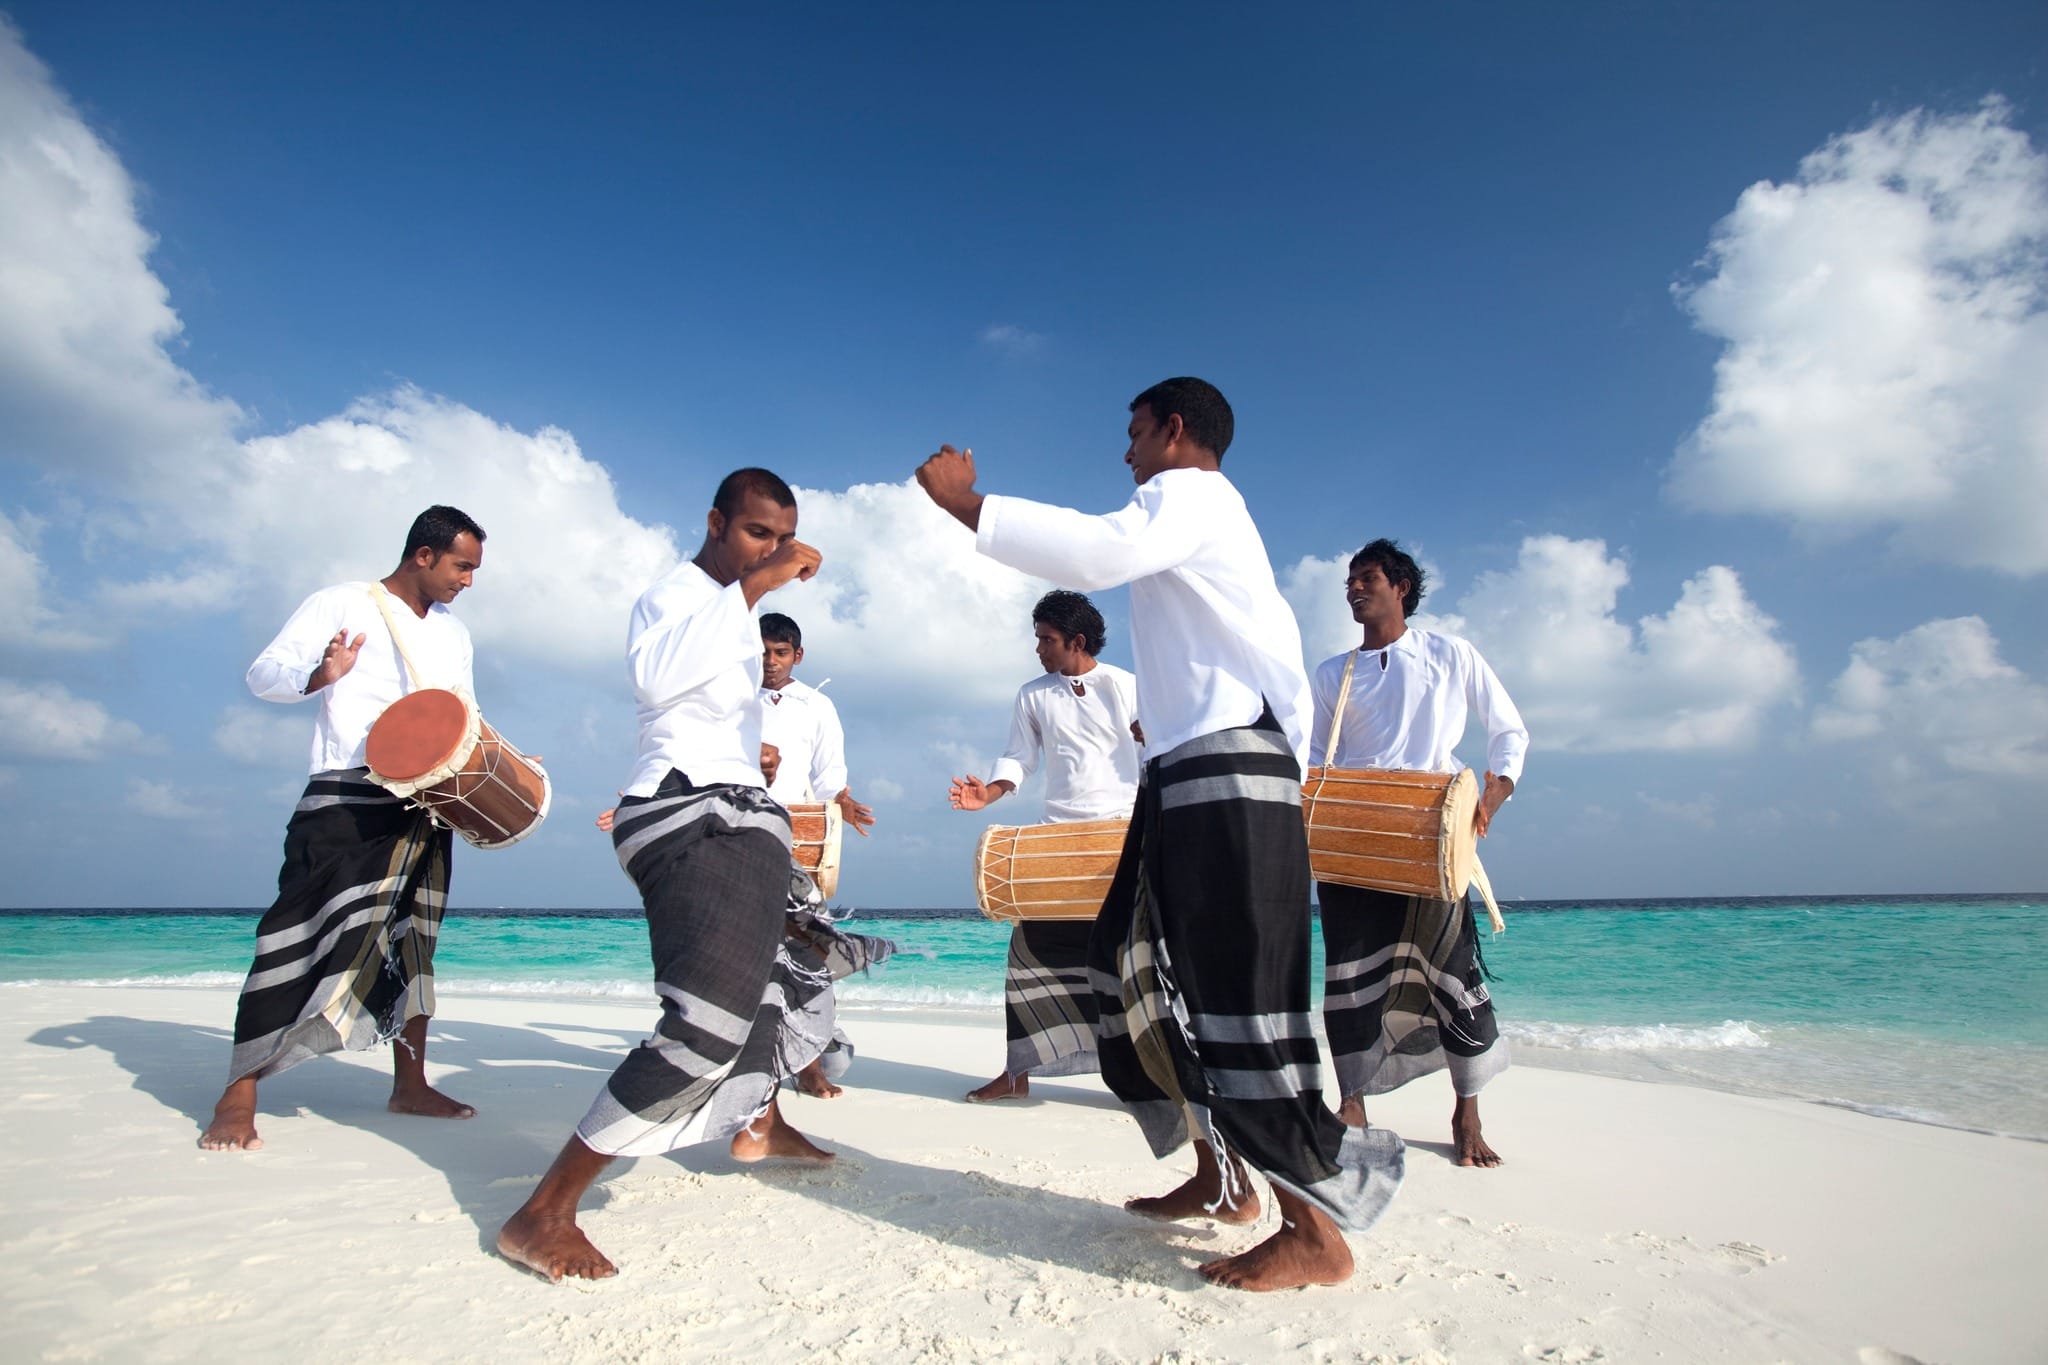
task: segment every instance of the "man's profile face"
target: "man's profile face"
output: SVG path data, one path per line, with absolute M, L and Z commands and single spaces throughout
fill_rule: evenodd
M 464 590 L 472 585 L 474 573 L 480 566 L 483 555 L 482 547 L 474 535 L 462 531 L 453 540 L 448 550 L 437 553 L 423 549 L 416 552 L 416 558 L 430 557 L 420 573 L 420 586 L 428 601 L 446 605 Z
M 1141 485 L 1167 467 L 1166 460 L 1169 438 L 1168 427 L 1153 416 L 1150 404 L 1141 404 L 1131 414 L 1127 430 L 1129 445 L 1124 458 L 1133 471 L 1134 481 Z
M 772 498 L 750 491 L 739 509 L 729 519 L 714 508 L 707 518 L 707 530 L 715 560 L 722 571 L 721 582 L 730 582 L 759 566 L 782 544 L 794 538 L 797 524 L 796 506 L 780 506 Z
M 779 691 L 790 681 L 794 667 L 802 661 L 803 655 L 802 649 L 787 642 L 777 641 L 765 641 L 763 650 L 762 673 L 762 686 Z
M 1034 622 L 1035 649 L 1042 667 L 1049 673 L 1067 673 L 1088 659 L 1081 636 L 1069 637 L 1051 625 L 1041 622 Z

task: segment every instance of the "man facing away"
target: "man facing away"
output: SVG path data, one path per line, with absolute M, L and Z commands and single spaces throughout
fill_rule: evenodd
M 1139 712 L 1150 755 L 1119 868 L 1090 942 L 1090 970 L 1098 984 L 1100 1061 L 1105 1082 L 1127 1104 L 1158 1157 L 1195 1140 L 1197 1172 L 1169 1194 L 1126 1204 L 1145 1217 L 1251 1223 L 1260 1209 L 1245 1168 L 1266 1174 L 1281 1210 L 1280 1230 L 1247 1252 L 1205 1263 L 1200 1272 L 1216 1284 L 1264 1291 L 1346 1279 L 1353 1267 L 1340 1227 L 1363 1231 L 1380 1217 L 1402 1178 L 1404 1150 L 1392 1132 L 1345 1127 L 1321 1101 L 1319 1052 L 1309 1022 L 1310 877 L 1299 787 L 1311 704 L 1297 630 L 1244 501 L 1219 468 L 1234 431 L 1230 407 L 1213 385 L 1185 377 L 1157 384 L 1131 401 L 1126 460 L 1139 487 L 1128 505 L 1103 517 L 975 491 L 972 455 L 943 446 L 916 474 L 934 502 L 974 530 L 979 551 L 1023 571 L 1089 591 L 1129 583 Z
M 498 1233 L 499 1252 L 548 1279 L 609 1277 L 617 1270 L 575 1224 L 577 1201 L 616 1155 L 656 1155 L 684 1145 L 730 1138 L 736 1159 L 832 1160 L 782 1119 L 775 1097 L 780 1078 L 815 1058 L 823 1042 L 791 1035 L 812 995 L 783 948 L 791 865 L 791 828 L 787 812 L 767 794 L 761 769 L 760 635 L 754 607 L 768 591 L 816 574 L 821 555 L 795 538 L 797 506 L 787 483 L 766 470 L 749 467 L 727 476 L 716 492 L 700 551 L 649 588 L 632 609 L 626 658 L 638 710 L 640 752 L 611 828 L 617 857 L 643 896 L 662 1014 L 655 1033 L 626 1055 L 532 1194 Z
M 1483 1085 L 1508 1065 L 1479 955 L 1476 921 L 1468 894 L 1456 902 L 1318 882 L 1326 958 L 1324 1016 L 1343 1102 L 1340 1115 L 1348 1124 L 1365 1125 L 1364 1096 L 1386 1093 L 1431 1070 L 1447 1069 L 1456 1095 L 1451 1125 L 1460 1166 L 1496 1167 L 1502 1159 L 1483 1139 L 1477 1098 Z M 1315 674 L 1312 753 L 1331 766 L 1455 773 L 1463 768 L 1453 753 L 1465 733 L 1468 711 L 1477 714 L 1488 735 L 1488 766 L 1474 824 L 1481 838 L 1521 776 L 1528 737 L 1519 713 L 1493 671 L 1470 643 L 1458 636 L 1412 628 L 1406 623 L 1425 591 L 1425 574 L 1415 560 L 1388 539 L 1364 546 L 1349 562 L 1345 592 L 1363 636 L 1359 647 L 1321 663 Z
M 1081 593 L 1057 589 L 1041 598 L 1032 611 L 1036 651 L 1044 673 L 1018 689 L 1008 745 L 986 783 L 972 775 L 954 780 L 948 796 L 953 809 L 978 811 L 1010 794 L 1043 762 L 1046 768 L 1045 821 L 1053 823 L 1129 817 L 1138 784 L 1136 681 L 1128 671 L 1097 661 L 1107 639 L 1101 612 Z M 1095 1072 L 1097 1005 L 1086 958 L 1093 920 L 1025 920 L 1013 927 L 1005 975 L 1005 1014 L 1008 1049 L 1004 1073 L 964 1097 L 972 1103 L 1028 1097 L 1030 1075 L 1057 1076 Z
M 452 836 L 426 814 L 368 779 L 365 753 L 368 731 L 387 706 L 409 692 L 432 686 L 473 693 L 473 655 L 468 631 L 447 608 L 481 565 L 485 532 L 456 508 L 436 505 L 414 519 L 398 566 L 378 583 L 348 582 L 320 590 L 305 600 L 247 671 L 246 683 L 258 698 L 285 704 L 319 698 L 307 785 L 288 824 L 277 899 L 257 923 L 255 957 L 238 1001 L 229 1081 L 198 1144 L 211 1150 L 253 1150 L 263 1145 L 255 1126 L 258 1081 L 321 1053 L 393 1041 L 392 1112 L 469 1119 L 475 1111 L 429 1086 L 424 1071 L 427 1025 L 434 1008 L 432 961 L 449 882 Z

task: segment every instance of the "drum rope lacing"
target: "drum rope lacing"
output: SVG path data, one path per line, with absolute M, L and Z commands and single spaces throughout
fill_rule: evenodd
M 1317 771 L 1315 790 L 1306 796 L 1305 824 L 1312 826 L 1317 801 L 1335 763 L 1340 732 L 1353 680 L 1355 663 L 1364 646 L 1359 646 L 1348 653 L 1333 714 L 1330 733 L 1325 749 L 1323 764 Z M 1472 864 L 1472 887 L 1478 890 L 1487 909 L 1492 929 L 1496 935 L 1505 931 L 1506 925 L 1489 878 L 1475 849 Z M 1386 654 L 1382 650 L 1382 664 L 1384 670 Z

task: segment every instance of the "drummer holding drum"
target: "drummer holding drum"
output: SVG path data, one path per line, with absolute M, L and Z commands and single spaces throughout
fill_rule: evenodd
M 1509 1064 L 1480 962 L 1476 920 L 1468 897 L 1453 891 L 1452 898 L 1335 883 L 1320 874 L 1317 886 L 1326 951 L 1325 1020 L 1347 1124 L 1365 1126 L 1364 1096 L 1383 1094 L 1435 1069 L 1448 1070 L 1456 1096 L 1451 1126 L 1459 1165 L 1492 1167 L 1502 1160 L 1481 1136 L 1479 1089 Z M 1313 679 L 1312 762 L 1333 768 L 1457 774 L 1464 768 L 1453 755 L 1474 712 L 1488 734 L 1488 765 L 1471 824 L 1481 837 L 1521 776 L 1528 735 L 1519 713 L 1493 671 L 1470 643 L 1460 637 L 1408 626 L 1425 588 L 1425 573 L 1413 558 L 1387 539 L 1364 546 L 1348 563 L 1345 596 L 1362 631 L 1361 646 L 1321 663 Z
M 953 809 L 976 811 L 1004 798 L 1043 763 L 1046 773 L 1044 833 L 1078 822 L 1112 822 L 1099 847 L 1112 868 L 1135 798 L 1138 770 L 1135 678 L 1128 671 L 1097 661 L 1107 639 L 1104 618 L 1085 595 L 1058 589 L 1040 598 L 1032 613 L 1036 652 L 1045 673 L 1022 686 L 1016 697 L 1009 743 L 986 783 L 972 775 L 953 780 L 948 798 Z M 976 1104 L 1028 1096 L 1030 1075 L 1059 1076 L 1098 1071 L 1096 1043 L 1097 1006 L 1087 967 L 1088 946 L 1101 896 L 1091 906 L 1063 908 L 1057 918 L 1020 913 L 1011 936 L 1005 975 L 1006 1059 L 1005 1072 L 964 1096 Z
M 375 784 L 366 757 L 371 729 L 390 705 L 424 687 L 472 691 L 473 656 L 468 630 L 447 609 L 482 563 L 484 531 L 455 507 L 433 506 L 414 519 L 398 566 L 378 583 L 353 582 L 322 589 L 305 601 L 247 671 L 248 686 L 261 699 L 289 703 L 319 698 L 308 783 L 287 828 L 278 897 L 257 924 L 254 960 L 238 1002 L 229 1082 L 198 1145 L 211 1150 L 252 1150 L 263 1145 L 254 1125 L 258 1081 L 320 1053 L 393 1041 L 394 1083 L 388 1107 L 394 1112 L 445 1118 L 471 1118 L 474 1109 L 435 1090 L 425 1078 L 426 1025 L 434 1007 L 432 960 L 448 887 L 452 837 L 423 807 Z

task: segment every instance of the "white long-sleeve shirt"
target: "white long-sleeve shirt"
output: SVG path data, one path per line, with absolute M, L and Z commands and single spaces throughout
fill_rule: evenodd
M 1043 761 L 1046 769 L 1045 820 L 1054 823 L 1128 816 L 1134 803 L 1138 776 L 1138 753 L 1130 725 L 1137 714 L 1135 678 L 1120 667 L 1098 663 L 1089 672 L 1073 677 L 1049 672 L 1025 684 L 1017 693 L 1008 747 L 991 771 L 989 782 L 1007 780 L 1018 787 Z M 1083 695 L 1074 694 L 1078 682 Z
M 784 806 L 829 801 L 848 786 L 848 770 L 845 758 L 843 727 L 833 702 L 820 691 L 792 678 L 780 689 L 759 688 L 763 742 L 778 747 L 780 764 L 775 781 L 768 786 L 769 794 Z
M 1349 767 L 1455 773 L 1463 768 L 1453 753 L 1464 737 L 1469 712 L 1476 713 L 1488 736 L 1488 767 L 1494 773 L 1519 783 L 1528 742 L 1528 730 L 1503 685 L 1475 648 L 1462 637 L 1411 628 L 1384 650 L 1358 651 L 1334 759 L 1326 753 L 1348 651 L 1318 665 L 1314 680 L 1315 713 L 1312 753 L 1314 762 Z
M 1297 622 L 1277 587 L 1260 535 L 1235 487 L 1219 471 L 1178 469 L 1163 471 L 1142 485 L 1123 509 L 1100 517 L 1014 497 L 986 496 L 979 517 L 977 549 L 1002 563 L 1071 588 L 1094 591 L 1129 583 L 1138 707 L 1150 755 L 1162 755 L 1198 736 L 1254 723 L 1269 704 L 1301 762 L 1306 763 L 1311 705 Z
M 392 636 L 366 582 L 343 583 L 317 591 L 304 601 L 246 671 L 246 684 L 257 698 L 284 704 L 312 700 L 304 690 L 337 632 L 344 630 L 350 643 L 360 634 L 365 641 L 350 671 L 314 695 L 321 700 L 309 757 L 309 773 L 364 766 L 367 733 L 385 708 L 400 697 L 420 688 L 449 688 L 473 694 L 473 649 L 467 629 L 443 604 L 431 604 L 424 619 L 394 598 L 389 603 L 392 619 L 422 677 L 407 678 Z
M 649 797 L 672 767 L 699 786 L 721 783 L 760 787 L 761 709 L 758 700 L 761 646 L 758 622 L 737 581 L 721 587 L 693 562 L 686 560 L 645 591 L 635 604 L 630 617 L 626 658 L 639 721 L 639 753 L 623 794 Z

